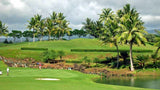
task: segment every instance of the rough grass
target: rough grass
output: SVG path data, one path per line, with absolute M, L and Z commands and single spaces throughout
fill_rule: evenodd
M 107 56 L 115 56 L 116 54 L 116 52 L 71 52 L 70 49 L 116 49 L 115 47 L 110 45 L 110 44 L 105 45 L 105 46 L 100 42 L 96 39 L 72 39 L 74 40 L 64 41 L 47 41 L 31 42 L 26 42 L 14 44 L 0 44 L 0 55 L 2 56 L 16 58 L 22 59 L 27 58 L 33 58 L 37 60 L 41 60 L 42 56 L 42 51 L 26 50 L 26 51 L 21 50 L 21 47 L 38 48 L 48 48 L 50 50 L 62 50 L 66 52 L 66 56 L 63 57 L 67 60 L 81 60 L 83 57 L 88 56 L 88 58 L 92 59 L 96 57 L 100 58 L 104 58 L 103 59 Z M 148 44 L 145 46 L 138 46 L 134 45 L 133 48 L 135 50 L 156 50 L 156 47 L 152 46 Z M 127 45 L 121 45 L 120 44 L 119 49 L 125 50 L 129 50 L 129 46 Z M 149 54 L 151 53 L 146 53 Z M 73 58 L 68 58 L 71 57 Z M 144 54 L 146 54 L 145 52 Z M 136 53 L 135 54 L 136 56 Z
M 6 72 L 5 71 L 3 75 L 0 75 L 0 89 L 3 90 L 152 90 L 150 89 L 137 88 L 124 86 L 109 85 L 96 83 L 91 80 L 91 79 L 99 76 L 94 75 L 85 74 L 75 71 L 62 70 L 50 69 L 42 69 L 41 71 L 37 69 L 23 68 L 10 68 L 10 72 L 9 76 L 6 76 Z M 54 78 L 61 79 L 58 81 L 46 81 L 34 80 L 37 78 Z

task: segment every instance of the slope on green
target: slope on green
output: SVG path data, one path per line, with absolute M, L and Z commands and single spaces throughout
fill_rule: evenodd
M 96 83 L 91 80 L 92 79 L 99 76 L 87 74 L 85 74 L 75 71 L 64 70 L 48 69 L 43 69 L 40 71 L 39 69 L 23 68 L 10 68 L 10 72 L 9 76 L 6 76 L 6 72 L 2 75 L 0 75 L 0 89 L 3 90 L 150 90 L 152 89 L 147 89 L 130 87 L 124 86 L 108 85 Z M 48 81 L 34 80 L 37 78 L 52 78 L 61 79 L 58 81 Z
M 37 60 L 41 60 L 43 51 L 37 51 L 31 50 L 25 51 L 21 50 L 21 47 L 38 48 L 48 48 L 50 50 L 62 50 L 66 52 L 66 56 L 68 55 L 70 57 L 76 57 L 74 58 L 64 58 L 67 60 L 75 60 L 75 59 L 79 60 L 86 56 L 87 56 L 92 59 L 96 57 L 105 57 L 109 54 L 112 55 L 116 55 L 116 52 L 85 52 L 72 52 L 69 50 L 74 49 L 115 49 L 113 50 L 117 49 L 115 47 L 110 45 L 111 44 L 104 45 L 97 39 L 84 39 L 80 38 L 82 39 L 74 39 L 67 41 L 59 40 L 61 41 L 46 41 L 30 42 L 26 42 L 14 44 L 6 45 L 3 44 L 0 48 L 0 55 L 2 56 L 16 58 L 21 58 L 19 59 L 28 58 L 33 58 Z M 156 50 L 156 47 L 150 45 L 142 46 L 135 46 L 137 45 L 133 46 L 133 50 Z M 124 50 L 129 50 L 129 46 L 127 45 L 121 45 L 120 44 L 119 49 Z

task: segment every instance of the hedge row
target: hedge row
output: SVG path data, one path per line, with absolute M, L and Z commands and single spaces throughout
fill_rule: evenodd
M 117 50 L 113 49 L 71 49 L 71 52 L 117 52 Z M 131 51 L 139 53 L 144 52 L 153 52 L 153 50 L 133 50 Z M 118 51 L 123 52 L 129 52 L 129 50 L 121 50 L 121 49 Z
M 22 47 L 21 50 L 48 50 L 48 48 L 38 48 L 26 47 Z

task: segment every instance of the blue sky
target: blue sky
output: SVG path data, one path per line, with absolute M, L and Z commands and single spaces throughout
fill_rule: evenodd
M 74 29 L 76 28 L 79 29 L 82 27 L 82 22 L 84 22 L 87 17 L 88 17 L 94 20 L 97 20 L 99 16 L 98 14 L 100 14 L 102 9 L 105 8 L 110 8 L 114 11 L 116 12 L 119 9 L 123 8 L 124 5 L 128 3 L 130 3 L 132 8 L 133 7 L 137 9 L 136 10 L 139 12 L 142 19 L 145 23 L 144 27 L 145 26 L 147 30 L 158 29 L 160 29 L 160 0 L 0 0 L 0 20 L 5 23 L 6 23 L 10 31 L 11 30 L 27 30 L 27 27 L 26 29 L 28 22 L 26 21 L 30 20 L 31 17 L 36 14 L 41 14 L 44 18 L 49 16 L 53 11 L 60 12 L 65 13 L 63 14 L 67 17 L 66 18 L 70 23 L 70 27 Z

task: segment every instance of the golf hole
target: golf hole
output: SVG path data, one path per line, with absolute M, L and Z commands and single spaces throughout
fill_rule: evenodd
M 49 78 L 36 78 L 36 80 L 46 80 L 53 81 L 57 81 L 61 79 Z

